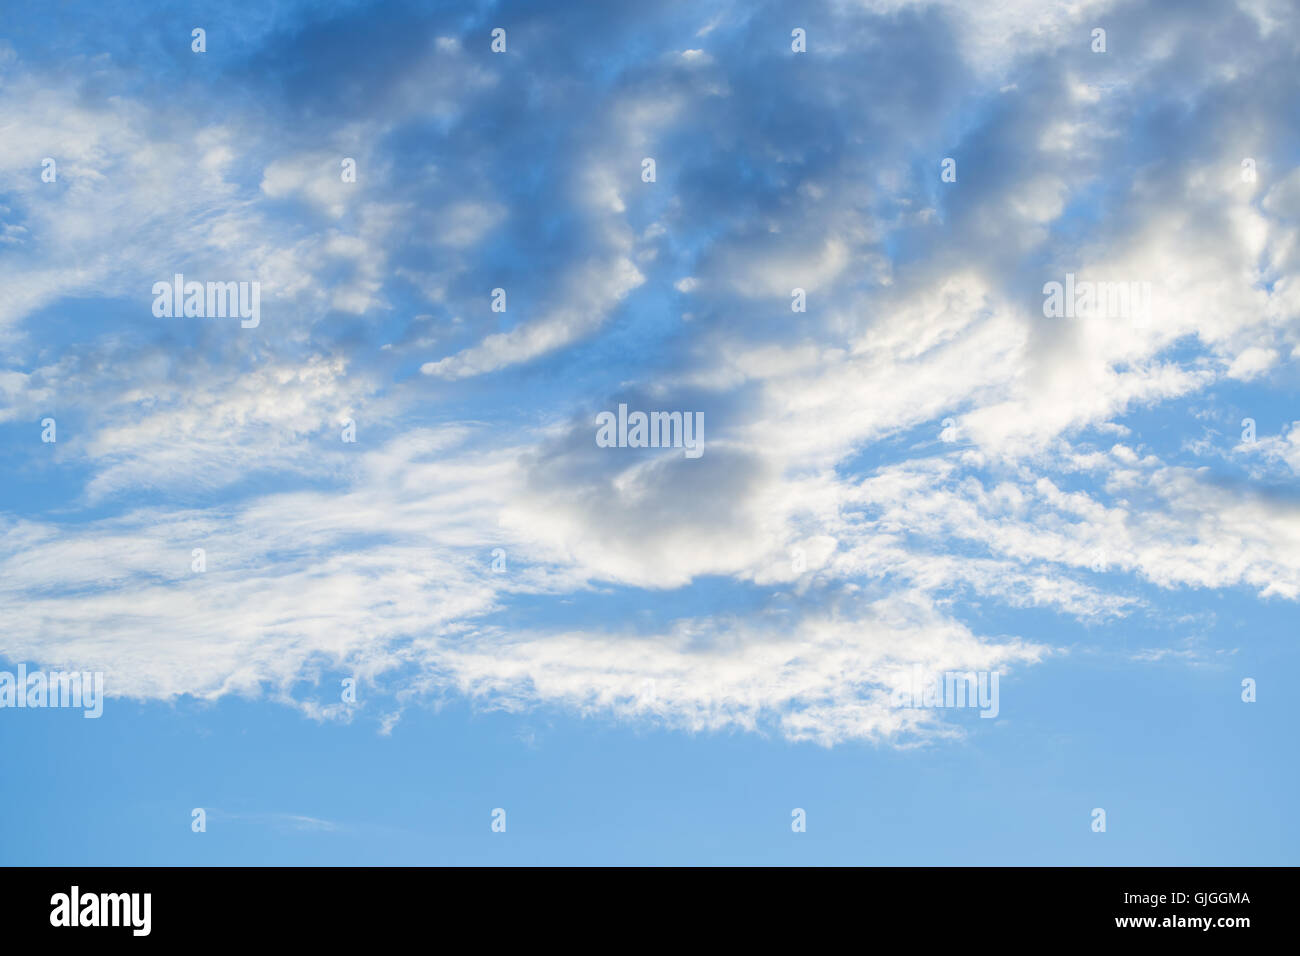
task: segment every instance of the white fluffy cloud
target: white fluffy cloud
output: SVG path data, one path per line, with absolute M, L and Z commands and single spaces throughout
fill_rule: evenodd
M 301 687 L 328 671 L 361 675 L 385 691 L 384 733 L 408 703 L 451 692 L 497 708 L 545 705 L 692 730 L 747 729 L 829 744 L 850 739 L 905 741 L 954 732 L 939 715 L 891 707 L 887 689 L 912 667 L 1024 673 L 1058 649 L 1054 636 L 976 627 L 962 607 L 990 603 L 1014 624 L 1029 607 L 1093 625 L 1168 612 L 1156 590 L 1246 588 L 1263 600 L 1300 601 L 1300 514 L 1291 495 L 1214 470 L 1229 465 L 1252 479 L 1300 474 L 1295 412 L 1282 414 L 1251 444 L 1221 434 L 1165 436 L 1135 420 L 1203 401 L 1235 429 L 1240 401 L 1277 402 L 1300 354 L 1300 180 L 1274 119 L 1291 107 L 1272 81 L 1297 22 L 1293 6 L 1259 1 L 1181 21 L 1138 4 L 1014 3 L 974 15 L 967 4 L 830 3 L 794 83 L 785 50 L 752 44 L 753 23 L 702 18 L 697 49 L 657 56 L 578 86 L 529 59 L 494 62 L 445 34 L 416 47 L 408 62 L 364 76 L 366 110 L 281 144 L 274 119 L 236 108 L 210 121 L 120 95 L 93 100 L 6 57 L 0 248 L 0 426 L 11 428 L 25 469 L 61 469 L 81 496 L 58 511 L 12 504 L 0 525 L 0 654 L 109 672 L 108 692 L 152 699 L 269 691 L 316 717 L 344 716 L 325 689 Z M 255 336 L 198 325 L 148 326 L 148 286 L 159 277 L 211 271 L 264 282 L 263 324 Z M 701 409 L 706 422 L 705 455 L 596 447 L 591 410 L 630 400 L 644 407 Z M 1149 284 L 1150 316 L 1045 317 L 1042 286 L 1066 277 Z M 1254 56 L 1206 46 L 1206 20 L 1257 39 Z M 894 31 L 872 70 L 836 72 L 875 31 Z M 34 459 L 29 424 L 58 411 L 59 446 Z M 515 276 L 503 327 L 486 305 L 502 274 Z M 600 624 L 567 620 L 572 601 L 607 602 Z M 1089 60 L 1088 29 L 1105 15 L 1111 51 Z M 428 149 L 401 146 L 432 128 L 456 133 Z M 889 55 L 943 65 L 906 78 Z M 541 609 L 525 628 L 501 623 L 524 606 Z M 41 183 L 39 159 L 58 159 L 59 183 Z M 339 181 L 341 157 L 358 158 L 358 183 Z M 942 157 L 958 158 L 958 182 L 938 181 Z M 339 442 L 342 419 L 357 421 L 362 441 Z M 808 312 L 791 312 L 791 289 L 807 291 Z M 655 183 L 639 177 L 646 156 L 659 162 Z M 191 571 L 192 549 L 204 548 L 207 570 Z

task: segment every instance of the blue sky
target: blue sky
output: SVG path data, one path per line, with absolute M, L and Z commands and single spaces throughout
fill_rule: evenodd
M 0 862 L 36 864 L 1294 864 L 1297 854 L 1294 672 L 1300 577 L 1300 132 L 1300 13 L 1290 3 L 1008 3 L 974 14 L 966 3 L 866 0 L 822 3 L 507 4 L 66 4 L 6 14 L 0 42 L 0 669 L 102 671 L 105 713 L 0 707 Z M 705 452 L 596 445 L 596 415 L 619 407 L 703 414 Z M 261 319 L 154 315 L 154 283 L 258 283 Z M 912 670 L 1000 675 L 999 709 L 898 707 L 895 690 Z M 1067 278 L 1148 290 L 1146 314 L 1111 302 L 1080 315 L 1046 316 L 1044 286 Z

